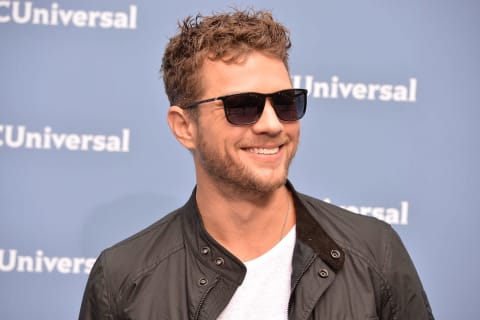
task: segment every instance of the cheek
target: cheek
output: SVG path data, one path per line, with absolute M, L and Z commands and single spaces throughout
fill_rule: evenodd
M 297 123 L 291 124 L 289 126 L 286 131 L 287 135 L 289 136 L 292 141 L 294 141 L 298 142 L 300 135 L 300 125 L 297 120 Z
M 218 125 L 218 122 L 212 122 L 207 122 L 203 125 L 199 126 L 197 134 L 197 146 L 205 150 L 209 150 L 214 152 L 218 154 L 224 154 L 228 152 L 234 148 L 236 141 L 228 128 Z

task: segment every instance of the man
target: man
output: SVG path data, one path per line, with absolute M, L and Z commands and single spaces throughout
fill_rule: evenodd
M 429 305 L 414 267 L 398 236 L 388 225 L 375 219 L 349 213 L 337 207 L 298 193 L 287 179 L 289 166 L 299 145 L 300 121 L 306 110 L 306 90 L 292 88 L 288 67 L 289 34 L 285 27 L 274 21 L 268 12 L 236 11 L 230 14 L 190 17 L 181 23 L 179 33 L 170 40 L 163 59 L 162 70 L 167 94 L 171 104 L 168 114 L 168 122 L 174 136 L 193 155 L 197 185 L 186 204 L 143 231 L 102 252 L 91 272 L 81 308 L 80 319 L 402 319 L 433 319 Z

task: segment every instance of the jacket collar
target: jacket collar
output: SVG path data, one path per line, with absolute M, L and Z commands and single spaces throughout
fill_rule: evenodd
M 191 249 L 193 255 L 204 265 L 211 268 L 239 285 L 241 284 L 246 273 L 246 269 L 243 263 L 209 235 L 204 226 L 199 213 L 195 198 L 196 192 L 195 187 L 190 198 L 184 207 L 183 231 L 187 247 Z M 290 181 L 287 181 L 286 186 L 291 192 L 293 196 L 296 213 L 296 227 L 297 241 L 300 241 L 312 249 L 314 253 L 336 272 L 342 268 L 344 261 L 344 254 L 341 248 L 325 231 L 313 215 L 306 207 L 303 202 L 302 195 L 297 193 Z
M 195 198 L 196 194 L 196 187 L 195 187 L 190 198 L 184 207 L 183 230 L 187 248 L 191 250 L 192 254 L 205 266 L 211 269 L 229 279 L 238 285 L 242 283 L 246 272 L 246 268 L 243 263 L 208 234 L 203 224 Z
M 337 273 L 344 265 L 345 255 L 342 249 L 330 236 L 323 228 L 319 222 L 314 218 L 322 212 L 317 212 L 314 214 L 307 209 L 302 198 L 302 195 L 296 192 L 290 181 L 287 181 L 287 186 L 292 193 L 296 212 L 296 221 L 297 239 L 310 247 L 320 259 L 324 261 L 324 262 Z

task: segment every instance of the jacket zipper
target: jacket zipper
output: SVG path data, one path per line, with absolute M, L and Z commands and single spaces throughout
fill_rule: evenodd
M 210 292 L 216 285 L 218 281 L 217 279 L 207 290 L 202 297 L 200 301 L 197 309 L 195 315 L 194 319 L 197 320 L 199 319 L 200 313 L 200 312 L 207 297 Z
M 293 287 L 292 288 L 292 295 L 294 291 L 295 291 L 296 287 L 300 281 L 300 280 L 313 263 L 315 261 L 316 255 L 313 255 L 305 266 L 302 272 L 296 280 Z M 288 305 L 287 316 L 288 318 L 290 315 L 292 300 L 291 301 L 292 296 L 291 294 L 289 303 Z

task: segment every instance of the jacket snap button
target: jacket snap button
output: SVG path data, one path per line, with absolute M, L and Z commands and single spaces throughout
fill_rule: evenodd
M 339 259 L 341 256 L 341 252 L 340 254 L 339 250 L 333 249 L 335 250 L 331 250 L 331 257 L 334 259 Z
M 205 247 L 201 248 L 201 253 L 204 255 L 206 255 L 210 253 L 210 248 L 208 247 Z
M 206 278 L 202 278 L 198 280 L 198 284 L 201 286 L 204 286 L 208 284 L 208 280 Z
M 321 278 L 327 278 L 329 274 L 328 271 L 329 270 L 324 269 L 320 269 L 318 273 Z
M 215 260 L 215 264 L 218 266 L 222 266 L 224 263 L 224 259 L 220 257 L 217 257 Z

